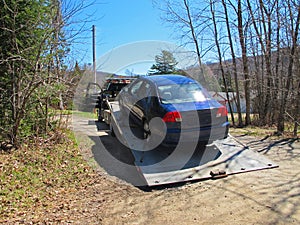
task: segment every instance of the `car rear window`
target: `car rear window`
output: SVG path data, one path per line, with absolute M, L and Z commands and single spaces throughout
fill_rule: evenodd
M 168 85 L 158 86 L 158 92 L 160 96 L 161 102 L 164 104 L 174 104 L 178 103 L 195 102 L 202 102 L 208 100 L 210 97 L 208 93 L 199 85 L 196 83 L 186 83 L 184 84 L 172 84 Z

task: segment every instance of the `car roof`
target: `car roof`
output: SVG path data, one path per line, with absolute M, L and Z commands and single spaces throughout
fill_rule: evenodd
M 167 74 L 165 75 L 153 75 L 144 77 L 144 79 L 148 80 L 154 83 L 155 85 L 160 86 L 171 84 L 180 84 L 193 83 L 197 83 L 196 81 L 191 78 L 190 78 L 186 76 L 174 74 Z

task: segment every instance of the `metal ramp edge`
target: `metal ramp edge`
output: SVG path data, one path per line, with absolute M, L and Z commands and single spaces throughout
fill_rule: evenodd
M 230 137 L 222 141 L 215 142 L 212 146 L 209 146 L 204 150 L 203 154 L 193 155 L 190 160 L 183 168 L 174 170 L 170 167 L 164 167 L 164 165 L 156 164 L 150 165 L 145 165 L 146 163 L 139 160 L 142 154 L 146 154 L 139 152 L 133 152 L 136 162 L 135 162 L 141 173 L 149 186 L 191 181 L 193 180 L 214 179 L 230 175 L 266 169 L 276 168 L 278 166 L 265 157 L 254 151 L 238 143 L 231 137 Z M 216 150 L 222 152 L 216 159 L 215 153 L 211 153 Z M 143 158 L 151 157 L 149 152 L 148 155 L 144 155 Z M 196 166 L 195 162 L 200 162 Z M 154 151 L 153 154 L 157 155 Z

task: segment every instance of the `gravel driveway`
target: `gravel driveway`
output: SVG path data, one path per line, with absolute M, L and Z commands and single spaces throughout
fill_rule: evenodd
M 107 127 L 98 124 L 100 130 L 97 130 L 95 123 L 82 118 L 73 118 L 73 126 L 84 157 L 95 167 L 99 175 L 99 180 L 78 195 L 83 197 L 77 203 L 83 210 L 74 223 L 97 224 L 231 224 L 300 224 L 300 140 L 265 137 L 255 137 L 247 135 L 241 130 L 231 130 L 233 134 L 242 142 L 279 165 L 279 168 L 252 172 L 229 176 L 223 179 L 199 181 L 173 185 L 167 185 L 155 188 L 139 188 L 131 185 L 129 181 L 125 181 L 115 176 L 116 171 L 124 169 L 120 167 L 110 171 L 104 170 L 110 162 L 106 157 L 95 160 L 98 150 L 106 146 L 115 147 L 114 139 L 107 135 Z M 117 154 L 113 156 L 108 154 L 108 158 L 123 157 Z M 134 163 L 132 158 L 126 158 L 128 164 Z

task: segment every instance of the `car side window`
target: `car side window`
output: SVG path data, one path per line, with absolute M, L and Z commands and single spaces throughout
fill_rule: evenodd
M 137 95 L 138 92 L 140 87 L 141 87 L 141 86 L 143 82 L 141 81 L 140 81 L 136 83 L 132 86 L 130 91 L 132 95 Z
M 151 108 L 152 107 L 155 105 L 155 101 L 157 98 L 157 97 L 155 93 L 154 87 L 149 84 L 147 84 L 146 89 L 147 87 L 146 93 L 146 97 L 147 95 L 146 99 L 145 99 L 148 106 L 149 107 Z
M 143 86 L 145 87 L 144 91 L 145 89 L 145 97 L 146 95 L 148 99 L 151 94 L 151 90 L 150 85 L 151 84 L 147 83 Z
M 142 98 L 144 102 L 146 97 L 147 97 L 148 91 L 150 85 L 146 82 L 143 82 L 141 86 L 140 86 L 138 91 L 137 92 L 137 97 L 142 100 Z

